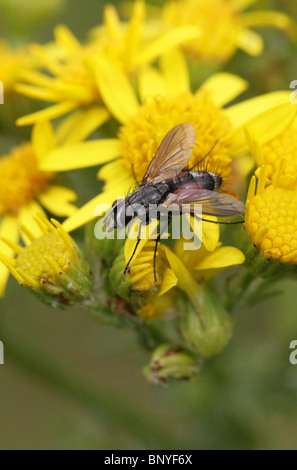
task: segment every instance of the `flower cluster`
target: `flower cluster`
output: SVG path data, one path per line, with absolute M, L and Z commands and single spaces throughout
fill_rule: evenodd
M 297 179 L 296 175 L 297 127 L 296 107 L 290 103 L 290 92 L 279 90 L 246 99 L 240 97 L 250 86 L 246 79 L 222 69 L 239 48 L 254 57 L 263 51 L 263 39 L 252 27 L 269 26 L 285 31 L 294 42 L 297 37 L 297 26 L 286 14 L 274 11 L 246 10 L 254 1 L 218 0 L 178 0 L 165 2 L 164 7 L 150 7 L 142 0 L 137 0 L 129 10 L 129 18 L 123 21 L 114 5 L 105 6 L 102 24 L 93 29 L 83 43 L 64 25 L 56 26 L 51 44 L 31 44 L 14 50 L 4 39 L 0 43 L 0 56 L 4 65 L 0 73 L 5 92 L 5 103 L 1 110 L 1 123 L 10 119 L 12 107 L 17 117 L 12 133 L 25 126 L 32 126 L 31 138 L 0 151 L 0 296 L 4 295 L 9 273 L 23 286 L 52 307 L 81 306 L 96 320 L 114 325 L 133 326 L 154 354 L 143 372 L 150 381 L 165 383 L 171 378 L 189 380 L 197 377 L 202 365 L 202 360 L 222 352 L 233 334 L 232 314 L 240 302 L 248 301 L 250 284 L 269 273 L 280 273 L 283 265 L 297 265 Z M 146 235 L 140 240 L 118 236 L 96 238 L 96 206 L 112 204 L 119 196 L 124 197 L 138 187 L 166 135 L 175 127 L 189 122 L 196 134 L 187 163 L 170 181 L 172 188 L 182 172 L 200 171 L 221 179 L 220 188 L 208 188 L 202 204 L 201 232 L 193 234 L 200 243 L 188 250 L 186 238 L 173 239 L 171 227 L 156 241 L 148 221 Z M 94 197 L 80 208 L 73 204 L 81 193 L 70 188 L 65 171 L 95 167 L 100 183 L 90 182 Z M 220 217 L 224 211 L 216 212 L 212 199 L 214 191 L 228 202 L 244 198 L 249 184 L 245 213 L 234 221 Z M 86 225 L 86 257 L 68 233 Z M 32 110 L 23 116 L 14 101 L 14 96 L 25 96 Z M 197 86 L 197 66 L 206 78 Z M 217 73 L 208 74 L 209 62 L 216 66 Z M 189 228 L 194 226 L 194 220 L 189 213 L 186 217 Z M 225 272 L 235 272 L 231 286 Z M 140 231 L 136 216 L 131 230 Z M 67 220 L 47 220 L 50 214 Z M 264 269 L 270 259 L 274 269 Z M 202 194 L 205 187 L 196 188 Z

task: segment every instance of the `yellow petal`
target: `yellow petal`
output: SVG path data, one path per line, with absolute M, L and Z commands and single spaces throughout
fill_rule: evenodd
M 263 40 L 261 36 L 257 33 L 247 28 L 245 28 L 240 30 L 238 34 L 236 42 L 238 47 L 247 53 L 252 56 L 258 56 L 263 52 L 264 46 Z
M 170 289 L 178 285 L 178 280 L 176 276 L 172 270 L 168 268 L 166 268 L 166 269 L 163 276 L 162 282 L 159 293 L 158 295 L 161 296 L 168 292 Z
M 120 142 L 116 139 L 103 139 L 101 140 L 97 140 L 84 142 L 60 147 L 55 149 L 46 156 L 41 163 L 40 168 L 44 171 L 64 171 L 88 167 L 98 165 L 109 161 L 119 156 L 121 151 Z
M 203 220 L 202 227 L 202 242 L 205 247 L 208 251 L 212 251 L 216 248 L 219 241 L 220 230 L 219 229 L 219 224 L 212 223 L 204 221 Z M 206 219 L 215 221 L 219 220 L 215 217 L 206 215 L 205 218 Z
M 211 253 L 204 257 L 194 268 L 194 270 L 216 269 L 244 263 L 245 257 L 243 253 L 238 249 L 234 247 L 219 247 Z
M 174 249 L 175 254 L 179 257 L 187 268 L 191 271 L 192 271 L 193 267 L 197 264 L 209 253 L 204 245 L 201 245 L 200 249 L 194 250 L 190 250 L 186 249 L 186 245 L 185 241 L 182 237 L 181 239 L 177 240 L 175 244 Z
M 230 153 L 234 156 L 241 155 L 247 153 L 249 149 L 246 140 L 243 125 L 256 116 L 279 105 L 289 103 L 290 97 L 290 92 L 284 91 L 279 91 L 266 94 L 243 102 L 232 106 L 224 110 L 232 125 L 233 125 L 233 129 L 226 140 L 230 146 Z
M 166 52 L 183 43 L 192 39 L 196 39 L 199 37 L 200 33 L 199 29 L 193 26 L 180 26 L 170 31 L 163 34 L 163 35 L 152 41 L 139 52 L 135 58 L 136 66 L 140 66 L 152 62 Z
M 40 162 L 45 155 L 56 146 L 57 142 L 55 134 L 52 126 L 49 121 L 41 121 L 34 125 L 32 132 L 32 143 L 35 155 Z
M 161 56 L 160 61 L 160 65 L 166 81 L 166 85 L 167 93 L 172 96 L 177 96 L 186 92 L 190 90 L 190 79 L 189 75 L 187 62 L 183 53 L 180 49 L 176 48 L 169 51 L 165 54 Z
M 57 102 L 59 99 L 59 94 L 54 90 L 46 88 L 34 86 L 34 85 L 21 84 L 17 84 L 16 86 L 15 84 L 14 90 L 18 93 L 31 98 L 44 101 L 53 102 Z
M 57 137 L 58 141 L 62 144 L 72 144 L 80 142 L 84 140 L 110 118 L 110 115 L 106 109 L 102 107 L 92 107 L 89 109 L 78 111 L 63 119 L 62 123 L 58 126 L 57 131 Z
M 100 169 L 97 174 L 98 178 L 106 181 L 111 180 L 114 178 L 118 179 L 122 177 L 132 176 L 127 172 L 127 171 L 122 159 L 118 159 L 109 163 L 108 163 L 101 168 Z
M 118 159 L 114 161 L 105 165 L 99 170 L 97 174 L 98 178 L 104 180 L 105 182 L 104 190 L 108 191 L 119 184 L 125 183 L 127 186 L 127 190 L 135 184 L 134 178 L 128 173 L 126 168 L 123 164 L 122 159 Z
M 77 199 L 77 196 L 75 192 L 67 188 L 60 186 L 52 185 L 39 196 L 39 200 L 42 205 L 51 213 L 57 216 L 70 216 L 76 212 L 79 209 L 71 203 Z
M 173 272 L 176 276 L 178 280 L 177 286 L 185 292 L 195 304 L 197 300 L 199 304 L 199 298 L 200 287 L 194 279 L 188 270 L 182 262 L 168 247 L 164 246 L 165 251 L 167 259 Z
M 64 25 L 57 25 L 54 30 L 55 38 L 58 44 L 67 50 L 70 54 L 79 53 L 81 49 L 81 45 L 80 43 L 70 30 Z
M 139 106 L 136 95 L 128 79 L 119 67 L 105 57 L 101 56 L 96 59 L 93 64 L 97 85 L 103 100 L 109 110 L 119 122 L 123 123 L 127 122 L 130 118 L 136 114 Z
M 30 83 L 31 85 L 35 85 L 41 87 L 45 87 L 45 88 L 53 86 L 54 80 L 53 78 L 40 72 L 33 70 L 22 70 L 19 76 L 20 80 Z
M 119 185 L 108 191 L 102 193 L 97 196 L 75 212 L 72 216 L 67 219 L 63 224 L 64 229 L 69 232 L 85 224 L 94 219 L 95 215 L 95 210 L 98 205 L 103 204 L 112 204 L 119 196 L 124 195 L 127 189 L 125 185 L 121 186 Z
M 133 9 L 130 21 L 127 28 L 125 36 L 125 46 L 126 44 L 125 52 L 125 57 L 127 61 L 129 68 L 133 68 L 134 64 L 134 60 L 135 54 L 138 49 L 142 39 L 143 30 L 144 26 L 143 24 L 145 20 L 146 12 L 146 6 L 144 0 L 136 0 L 133 6 Z
M 43 233 L 38 225 L 34 219 L 35 215 L 42 214 L 46 219 L 46 214 L 40 205 L 36 201 L 32 201 L 22 208 L 19 213 L 18 218 L 20 225 L 24 225 L 30 231 L 32 235 L 36 238 L 40 237 Z M 26 235 L 22 231 L 22 237 L 26 244 L 30 243 L 30 241 Z
M 278 106 L 258 115 L 244 125 L 248 135 L 249 134 L 253 134 L 257 140 L 259 140 L 261 144 L 265 144 L 280 134 L 291 125 L 296 118 L 296 106 L 289 102 L 289 103 Z
M 202 239 L 201 241 L 208 251 L 213 251 L 216 247 L 218 243 L 219 239 L 219 224 L 203 221 L 202 220 Z M 205 218 L 205 219 L 215 221 L 217 221 L 217 218 L 213 216 L 208 216 L 208 214 Z M 194 229 L 194 221 L 192 217 L 189 219 L 191 224 L 192 230 Z M 201 238 L 201 236 L 199 237 L 199 234 L 196 235 L 200 238 Z
M 23 117 L 17 119 L 16 123 L 18 126 L 22 126 L 31 125 L 39 121 L 44 120 L 51 120 L 64 115 L 77 108 L 77 104 L 72 102 L 63 102 L 58 104 L 41 110 Z
M 167 96 L 166 86 L 164 78 L 160 72 L 156 68 L 149 66 L 144 66 L 139 70 L 138 77 L 138 83 L 140 98 L 143 103 L 148 96 Z
M 277 28 L 284 31 L 288 33 L 292 40 L 296 40 L 297 36 L 297 26 L 295 22 L 287 15 L 281 12 L 275 11 L 270 11 L 268 10 L 264 11 L 252 11 L 241 15 L 241 20 L 244 25 L 253 27 L 257 26 L 264 27 L 264 26 Z
M 216 106 L 223 106 L 234 99 L 246 90 L 249 86 L 247 81 L 236 75 L 229 73 L 225 72 L 221 72 L 213 75 L 204 82 L 203 86 L 199 89 L 198 93 L 200 93 L 200 89 L 209 91 L 214 102 Z
M 255 168 L 256 162 L 255 163 L 256 155 L 252 156 L 251 154 L 247 154 L 241 156 L 234 160 L 233 164 L 234 166 L 234 174 L 235 174 L 244 179 L 247 179 L 251 173 Z
M 118 14 L 117 10 L 114 5 L 109 4 L 104 7 L 104 26 L 106 27 L 107 33 L 110 38 L 117 39 L 121 37 L 122 29 L 121 23 Z
M 4 237 L 15 243 L 18 243 L 19 235 L 19 228 L 17 218 L 12 216 L 7 216 L 2 219 L 0 226 L 0 237 Z M 0 299 L 4 295 L 7 282 L 9 276 L 9 272 L 5 265 L 0 261 Z M 0 253 L 1 253 L 10 258 L 12 258 L 14 253 L 13 249 L 9 247 L 3 242 L 0 239 Z
M 289 103 L 291 91 L 278 91 L 276 92 L 268 93 L 245 101 L 234 105 L 227 108 L 225 112 L 234 127 L 238 127 L 242 125 L 257 115 L 274 107 L 283 104 Z

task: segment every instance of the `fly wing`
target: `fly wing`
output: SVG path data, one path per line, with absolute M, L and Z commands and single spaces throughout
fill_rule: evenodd
M 170 130 L 161 143 L 159 148 L 155 156 L 151 161 L 144 176 L 141 185 L 146 184 L 151 182 L 155 183 L 159 183 L 175 177 L 185 168 L 192 154 L 193 148 L 195 141 L 195 127 L 190 123 L 186 123 L 179 125 Z
M 195 183 L 191 183 L 182 186 L 175 192 L 168 195 L 162 205 L 169 209 L 172 205 L 177 205 L 180 207 L 184 204 L 190 204 L 190 212 L 194 209 L 194 204 L 202 204 L 202 214 L 207 215 L 221 217 L 231 217 L 245 212 L 245 207 L 242 202 L 232 197 L 217 192 L 199 188 Z

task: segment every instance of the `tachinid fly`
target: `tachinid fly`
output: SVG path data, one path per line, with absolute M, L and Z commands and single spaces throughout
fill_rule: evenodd
M 184 204 L 190 205 L 201 204 L 203 215 L 222 217 L 228 217 L 238 215 L 245 211 L 244 204 L 235 198 L 218 192 L 223 182 L 222 177 L 214 173 L 203 170 L 199 170 L 199 166 L 215 147 L 210 150 L 206 156 L 192 167 L 186 168 L 191 157 L 195 141 L 195 129 L 191 123 L 185 123 L 172 128 L 164 138 L 155 156 L 151 161 L 141 182 L 135 190 L 124 199 L 117 200 L 113 203 L 111 212 L 104 219 L 107 231 L 124 228 L 133 218 L 137 217 L 141 219 L 140 225 L 145 225 L 151 222 L 148 214 L 150 204 L 157 204 L 161 211 L 162 207 L 168 213 L 173 206 L 176 214 L 176 207 L 182 208 Z M 156 239 L 154 262 L 154 274 L 156 282 L 156 260 L 157 246 L 160 239 L 160 233 Z M 140 240 L 138 237 L 134 251 L 125 269 L 126 273 L 135 253 Z M 143 207 L 144 215 L 140 218 L 134 206 Z M 192 208 L 188 212 L 193 215 Z

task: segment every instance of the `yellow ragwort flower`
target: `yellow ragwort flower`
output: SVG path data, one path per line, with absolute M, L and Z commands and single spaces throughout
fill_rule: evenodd
M 28 288 L 38 295 L 40 299 L 54 307 L 66 305 L 74 305 L 83 301 L 89 301 L 92 278 L 90 271 L 90 267 L 77 246 L 68 234 L 57 221 L 52 219 L 52 224 L 43 216 L 38 215 L 34 217 L 41 230 L 41 237 L 35 238 L 28 228 L 25 229 L 30 239 L 30 243 L 26 247 L 22 247 L 14 243 L 10 240 L 4 240 L 8 247 L 12 248 L 17 254 L 16 258 L 12 259 L 0 252 L 0 260 L 21 285 Z
M 278 28 L 285 31 L 295 40 L 297 36 L 297 28 L 293 21 L 285 14 L 275 11 L 250 11 L 245 13 L 243 10 L 255 2 L 255 0 L 179 0 L 166 2 L 163 8 L 162 17 L 164 24 L 169 26 L 188 25 L 195 26 L 200 33 L 199 38 L 185 43 L 183 47 L 190 55 L 200 59 L 217 62 L 225 62 L 231 58 L 238 48 L 253 56 L 261 54 L 263 47 L 263 41 L 260 35 L 249 28 L 258 27 L 271 27 Z
M 250 184 L 246 205 L 246 230 L 251 237 L 255 245 L 260 247 L 264 257 L 267 259 L 277 260 L 282 263 L 297 263 L 297 194 L 296 190 L 297 184 L 297 177 L 290 177 L 285 180 L 286 184 L 281 184 L 284 176 L 285 159 L 281 159 L 270 184 L 266 177 L 266 167 L 262 166 L 260 172 L 258 172 L 258 182 L 256 190 L 256 179 L 254 175 Z
M 101 92 L 98 83 L 98 76 L 101 72 L 97 65 L 97 59 L 105 56 L 113 59 L 125 74 L 131 75 L 143 64 L 152 62 L 165 51 L 189 39 L 197 36 L 196 29 L 185 25 L 168 32 L 156 33 L 154 37 L 147 36 L 145 29 L 145 1 L 137 0 L 134 5 L 131 17 L 128 24 L 121 22 L 114 7 L 109 5 L 105 8 L 104 23 L 85 45 L 81 44 L 66 26 L 60 25 L 55 28 L 55 44 L 48 46 L 34 45 L 30 48 L 36 61 L 45 72 L 36 71 L 22 74 L 22 82 L 16 86 L 16 91 L 32 98 L 55 103 L 54 105 L 17 120 L 18 125 L 30 125 L 42 119 L 52 119 L 66 114 L 76 109 L 85 109 L 93 106 L 97 106 L 97 113 L 92 115 L 93 125 L 98 127 L 108 119 L 109 115 L 103 107 Z
M 88 135 L 89 129 L 81 123 L 81 116 L 77 114 L 66 120 L 54 132 L 50 123 L 45 121 L 34 125 L 31 142 L 26 142 L 11 150 L 10 154 L 1 156 L 0 161 L 0 235 L 17 243 L 19 239 L 21 226 L 26 225 L 35 236 L 40 235 L 40 229 L 32 217 L 37 213 L 45 214 L 43 208 L 57 216 L 71 216 L 77 209 L 72 203 L 77 199 L 76 193 L 72 190 L 54 183 L 55 173 L 42 170 L 40 166 L 47 153 L 56 147 L 63 147 L 66 143 L 78 141 Z M 0 269 L 0 298 L 3 294 L 8 276 L 8 270 L 1 264 Z M 13 250 L 0 242 L 0 251 L 9 257 L 13 257 Z
M 188 70 L 183 54 L 176 49 L 162 56 L 160 61 L 161 71 L 149 66 L 144 67 L 139 74 L 139 93 L 141 100 L 140 105 L 135 92 L 127 78 L 116 65 L 105 58 L 98 59 L 100 92 L 108 108 L 121 124 L 117 139 L 102 139 L 65 147 L 62 152 L 57 149 L 50 153 L 43 162 L 42 167 L 45 171 L 60 171 L 102 164 L 114 160 L 103 167 L 98 174 L 106 183 L 103 193 L 96 197 L 65 223 L 66 230 L 71 230 L 93 219 L 95 207 L 102 203 L 111 203 L 119 196 L 125 194 L 134 183 L 133 170 L 140 181 L 148 165 L 167 132 L 176 125 L 189 121 L 195 126 L 196 140 L 190 164 L 197 162 L 207 153 L 218 139 L 220 139 L 208 160 L 208 170 L 223 172 L 223 176 L 230 174 L 232 158 L 249 152 L 243 125 L 257 114 L 289 99 L 289 92 L 277 92 L 265 95 L 225 108 L 226 104 L 246 89 L 247 83 L 241 78 L 228 73 L 221 73 L 211 76 L 195 94 L 190 91 Z
M 143 306 L 137 312 L 142 318 L 149 322 L 161 317 L 174 317 L 181 335 L 189 350 L 196 355 L 204 357 L 210 357 L 222 351 L 229 341 L 232 335 L 233 329 L 232 319 L 222 306 L 220 301 L 206 282 L 217 273 L 228 266 L 243 264 L 245 257 L 241 251 L 233 247 L 221 247 L 219 243 L 217 248 L 210 253 L 205 247 L 188 252 L 184 247 L 185 240 L 177 240 L 174 250 L 162 245 L 162 255 L 163 273 L 161 277 L 161 283 L 158 289 L 151 290 L 142 297 Z M 139 274 L 141 271 L 140 253 L 138 254 L 139 261 L 137 265 Z M 133 274 L 130 281 L 130 289 L 133 289 Z M 142 269 L 150 276 L 149 267 Z M 126 254 L 127 259 L 131 254 L 132 247 Z M 145 253 L 145 256 L 149 252 L 149 246 Z M 131 245 L 128 240 L 126 244 Z
M 131 267 L 128 274 L 130 278 L 130 289 L 149 294 L 145 298 L 144 304 L 138 312 L 142 317 L 150 321 L 157 317 L 168 315 L 176 311 L 175 295 L 172 289 L 176 287 L 186 293 L 198 309 L 200 304 L 200 287 L 219 272 L 227 267 L 242 264 L 246 258 L 238 248 L 227 246 L 223 247 L 217 238 L 215 246 L 209 251 L 204 244 L 198 250 L 187 250 L 186 246 L 187 242 L 183 239 L 177 240 L 172 251 L 161 242 L 158 246 L 156 261 L 157 284 L 154 282 L 153 259 L 154 259 L 155 241 L 142 239 L 131 263 Z M 135 246 L 135 240 L 127 238 L 125 245 L 125 257 L 127 263 L 130 258 Z

